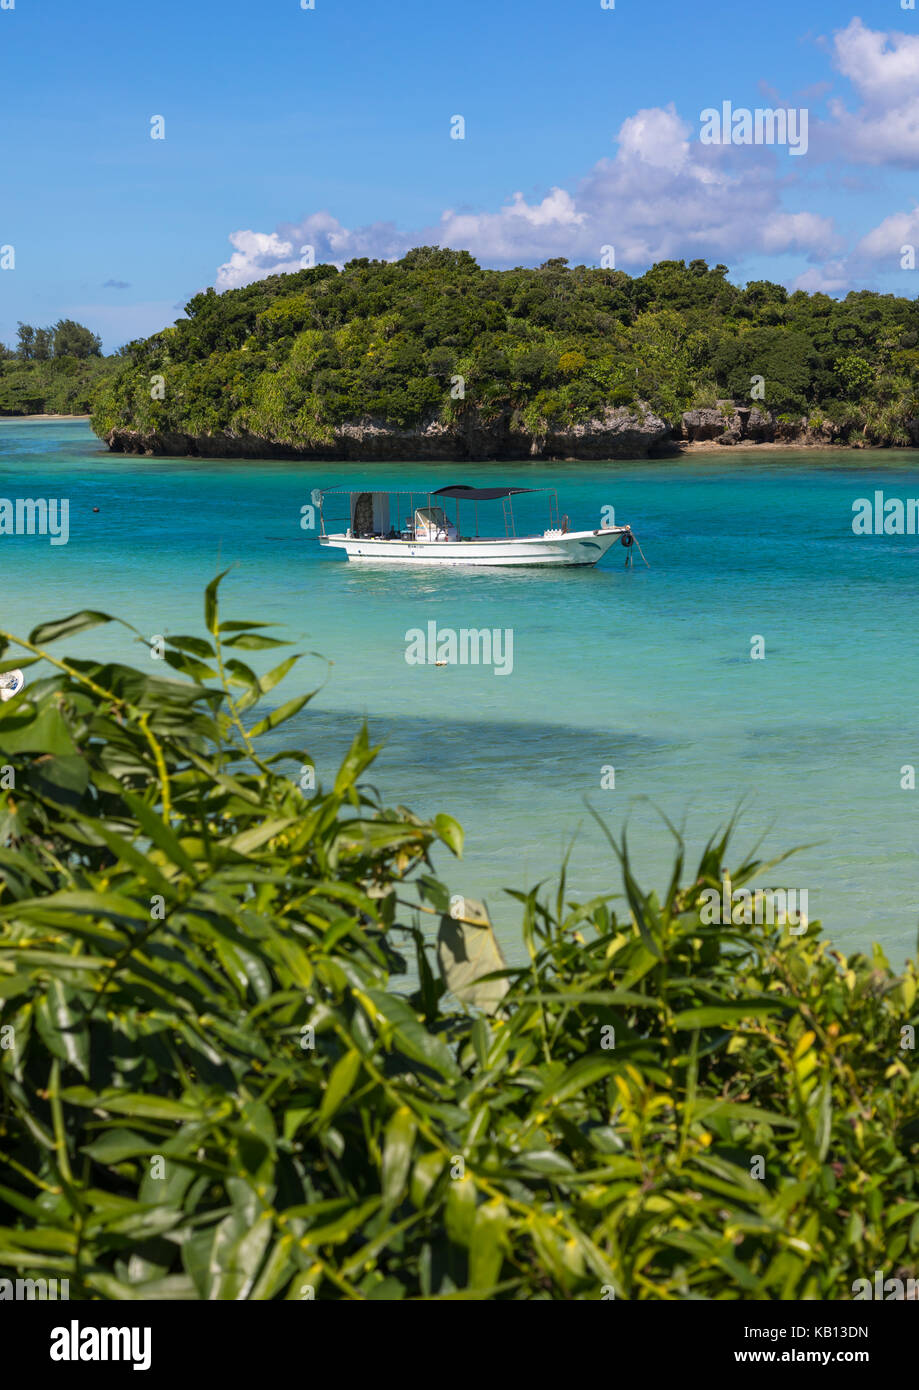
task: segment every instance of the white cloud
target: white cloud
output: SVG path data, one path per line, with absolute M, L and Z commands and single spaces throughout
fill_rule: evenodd
M 902 247 L 906 245 L 915 246 L 919 245 L 919 205 L 910 212 L 897 212 L 888 216 L 877 226 L 861 238 L 856 248 L 856 254 L 872 261 L 883 261 L 895 257 L 899 259 Z
M 217 274 L 216 287 L 221 290 L 235 287 L 279 271 L 282 266 L 285 270 L 296 268 L 296 264 L 291 262 L 293 243 L 282 239 L 276 232 L 268 234 L 247 230 L 232 232 L 229 237 L 230 243 L 236 248 L 229 261 L 220 267 Z
M 573 191 L 557 187 L 531 203 L 518 191 L 499 211 L 444 211 L 437 225 L 405 232 L 386 222 L 346 229 L 327 211 L 315 213 L 296 224 L 281 224 L 274 233 L 235 232 L 229 237 L 235 252 L 217 273 L 218 290 L 299 268 L 302 246 L 313 245 L 316 260 L 341 264 L 356 256 L 394 259 L 416 244 L 437 244 L 465 249 L 487 264 L 521 264 L 559 255 L 596 264 L 604 246 L 614 246 L 617 265 L 639 269 L 661 258 L 728 257 L 735 263 L 751 255 L 796 253 L 818 261 L 839 251 L 831 220 L 810 212 L 787 212 L 782 205 L 783 184 L 776 172 L 776 151 L 743 147 L 702 145 L 694 138 L 697 132 L 670 106 L 637 111 L 620 126 L 615 156 L 600 160 Z
M 838 243 L 830 220 L 817 214 L 807 212 L 791 213 L 777 212 L 768 218 L 762 229 L 762 248 L 765 253 L 776 254 L 797 251 L 812 252 L 820 248 L 828 248 Z
M 837 67 L 867 99 L 886 105 L 915 97 L 917 79 L 919 75 L 919 37 L 905 33 L 887 33 L 868 29 L 859 18 L 854 18 L 845 30 L 839 31 L 834 38 Z
M 847 261 L 842 260 L 828 261 L 822 266 L 809 268 L 795 279 L 793 289 L 814 293 L 821 292 L 829 295 L 836 296 L 852 287 Z
M 289 273 L 301 269 L 311 247 L 314 263 L 330 262 L 340 265 L 350 259 L 363 256 L 386 259 L 400 257 L 414 243 L 390 223 L 377 223 L 352 231 L 344 227 L 326 210 L 307 217 L 298 223 L 284 223 L 274 233 L 263 233 L 247 230 L 231 233 L 229 239 L 235 250 L 230 259 L 218 268 L 215 284 L 219 291 L 242 286 L 272 274 Z
M 823 154 L 855 162 L 913 168 L 919 163 L 919 35 L 869 30 L 858 17 L 835 35 L 833 45 L 835 66 L 851 83 L 861 104 L 856 111 L 850 111 L 838 97 L 828 103 L 831 119 L 819 127 L 819 148 Z
M 795 281 L 795 288 L 836 294 L 858 284 L 864 284 L 872 275 L 900 273 L 906 270 L 902 262 L 904 248 L 919 249 L 919 204 L 910 211 L 898 211 L 889 215 L 860 238 L 847 256 L 808 270 Z M 916 289 L 911 279 L 898 291 L 912 298 Z
M 689 128 L 679 117 L 674 106 L 671 102 L 667 108 L 642 109 L 624 122 L 618 134 L 618 157 L 625 163 L 637 161 L 678 174 L 687 164 L 690 157 Z
M 437 227 L 425 231 L 418 239 L 424 244 L 433 241 L 443 245 L 470 250 L 472 254 L 493 261 L 544 259 L 554 254 L 567 254 L 584 229 L 589 214 L 578 210 L 572 196 L 563 189 L 555 188 L 538 203 L 527 204 L 521 192 L 514 193 L 511 203 L 496 213 L 456 213 L 451 210 L 444 212 Z

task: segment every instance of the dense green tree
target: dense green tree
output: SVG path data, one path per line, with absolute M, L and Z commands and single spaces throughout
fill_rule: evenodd
M 23 415 L 37 413 L 85 414 L 89 412 L 92 391 L 103 377 L 112 376 L 118 364 L 124 357 L 103 359 L 99 339 L 83 326 L 69 321 L 62 321 L 53 328 L 37 328 L 20 322 L 17 331 L 17 348 L 13 353 L 0 344 L 0 415 Z M 58 351 L 58 345 L 67 350 L 63 354 Z
M 773 327 L 753 328 L 738 338 L 722 344 L 715 356 L 712 364 L 717 381 L 723 382 L 734 399 L 750 401 L 754 378 L 763 378 L 764 403 L 779 410 L 804 409 L 808 401 L 813 369 L 814 349 L 810 338 L 805 334 Z
M 175 430 L 190 434 L 246 431 L 296 446 L 327 439 L 342 422 L 369 416 L 407 426 L 428 418 L 453 420 L 464 410 L 520 412 L 535 431 L 549 419 L 573 422 L 615 405 L 647 406 L 674 422 L 684 410 L 725 397 L 751 403 L 751 377 L 764 377 L 764 407 L 797 413 L 818 409 L 861 439 L 904 440 L 919 389 L 915 349 L 919 339 L 919 304 L 902 298 L 859 290 L 839 301 L 757 279 L 742 288 L 731 283 L 725 265 L 709 266 L 703 259 L 663 261 L 636 278 L 615 270 L 572 265 L 556 256 L 536 268 L 483 269 L 464 251 L 424 245 L 394 263 L 357 257 L 340 271 L 330 264 L 276 276 L 219 295 L 212 289 L 192 297 L 176 326 L 128 347 L 113 380 L 100 386 L 93 422 L 101 434 L 121 424 L 144 431 Z M 164 401 L 151 401 L 146 382 L 159 371 L 172 383 Z M 868 365 L 874 385 L 867 391 L 864 370 L 836 367 L 855 358 Z M 453 375 L 463 376 L 467 393 L 461 401 L 450 395 Z M 880 413 L 869 427 L 867 396 Z
M 54 341 L 54 331 L 48 328 L 39 328 L 35 330 L 33 350 L 33 358 L 37 361 L 47 361 L 52 357 Z
M 871 384 L 874 378 L 874 373 L 869 363 L 862 357 L 856 354 L 850 354 L 837 360 L 835 370 L 841 379 L 847 396 L 856 397 Z
M 86 327 L 70 319 L 61 319 L 53 327 L 53 351 L 55 358 L 67 356 L 82 358 L 101 355 L 101 339 Z
M 17 328 L 17 335 L 18 343 L 17 356 L 24 361 L 31 360 L 33 355 L 35 331 L 33 326 L 24 323 L 20 321 Z

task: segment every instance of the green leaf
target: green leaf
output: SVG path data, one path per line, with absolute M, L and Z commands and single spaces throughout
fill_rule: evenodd
M 311 699 L 314 691 L 287 701 L 259 722 L 248 731 L 250 738 L 257 738 L 277 727 L 291 718 Z
M 123 794 L 125 800 L 137 819 L 143 831 L 156 846 L 162 850 L 170 862 L 196 876 L 196 866 L 173 832 L 146 802 L 126 790 Z
M 112 621 L 110 615 L 97 611 L 83 610 L 65 618 L 40 625 L 33 629 L 29 636 L 30 645 L 41 647 L 61 638 L 74 635 L 78 633 Z
M 385 1130 L 382 1166 L 382 1190 L 385 1203 L 390 1206 L 395 1206 L 405 1193 L 417 1128 L 413 1114 L 407 1106 L 401 1106 L 392 1116 Z
M 218 1301 L 246 1299 L 253 1288 L 257 1273 L 272 1237 L 273 1227 L 270 1213 L 265 1212 L 230 1248 L 224 1255 L 220 1263 L 220 1278 L 213 1296 Z
M 249 622 L 234 620 L 219 623 L 219 633 L 247 631 L 251 629 L 261 629 L 272 626 L 278 626 L 278 623 L 266 622 Z
M 53 1055 L 77 1069 L 85 1077 L 89 1074 L 89 1036 L 85 1018 L 85 1011 L 78 1001 L 78 996 L 58 978 L 54 977 L 49 981 L 45 995 L 38 1003 L 35 1015 L 38 1032 Z
M 40 795 L 60 805 L 76 808 L 82 801 L 90 780 L 90 768 L 84 757 L 75 754 L 59 757 L 44 757 L 34 762 L 29 770 L 30 783 Z
M 324 1127 L 341 1106 L 353 1088 L 361 1069 L 362 1062 L 361 1055 L 356 1049 L 350 1049 L 336 1064 L 332 1072 L 322 1100 L 316 1123 L 318 1128 Z
M 195 680 L 201 682 L 216 678 L 217 672 L 212 668 L 193 657 L 177 651 L 167 650 L 164 654 L 164 660 L 170 667 Z
M 672 1026 L 678 1030 L 702 1028 L 712 1026 L 723 1026 L 749 1018 L 764 1017 L 777 1012 L 788 1011 L 790 1006 L 787 1001 L 764 998 L 755 998 L 745 1002 L 718 1004 L 712 1004 L 684 1011 L 675 1016 L 672 1021 Z
M 445 1168 L 445 1156 L 437 1151 L 430 1151 L 418 1158 L 414 1165 L 411 1179 L 410 1190 L 411 1199 L 416 1208 L 421 1209 L 426 1203 L 434 1185 Z
M 205 591 L 205 624 L 208 630 L 212 635 L 217 636 L 218 630 L 217 624 L 218 608 L 218 591 L 220 583 L 230 569 L 226 569 L 218 574 L 208 585 Z
M 253 670 L 246 664 L 236 659 L 232 659 L 225 662 L 225 670 L 230 676 L 230 683 L 244 686 L 250 688 L 258 688 L 258 678 Z
M 299 823 L 299 817 L 287 817 L 282 819 L 274 819 L 263 821 L 233 837 L 229 843 L 235 852 L 244 856 L 249 854 Z
M 212 659 L 216 656 L 212 644 L 203 639 L 182 635 L 180 636 L 168 636 L 167 641 L 169 646 L 203 659 Z
M 48 1229 L 16 1230 L 0 1227 L 0 1243 L 21 1248 L 25 1251 L 59 1252 L 72 1254 L 76 1253 L 78 1243 L 76 1234 L 71 1231 Z
M 243 632 L 237 635 L 224 639 L 223 646 L 246 650 L 258 650 L 276 648 L 292 644 L 288 641 L 267 637 L 249 632 Z
M 38 663 L 42 658 L 36 657 L 17 657 L 11 659 L 0 661 L 0 673 L 6 673 L 12 670 L 23 670 Z M 5 650 L 8 644 L 0 642 L 0 651 Z
M 3 715 L 4 706 L 0 705 L 0 746 L 5 754 L 29 752 L 68 757 L 77 754 L 77 749 L 63 716 L 58 708 L 46 705 L 36 712 L 34 705 L 26 704 L 17 701 L 12 704 L 10 713 Z
M 259 679 L 258 684 L 261 694 L 267 694 L 278 684 L 301 658 L 302 652 L 290 656 Z
M 457 858 L 462 857 L 464 839 L 464 832 L 460 824 L 451 816 L 442 813 L 435 816 L 434 825 L 439 836 Z
M 460 1178 L 453 1178 L 451 1173 L 451 1178 L 448 1184 L 445 1211 L 445 1223 L 447 1235 L 451 1242 L 461 1247 L 467 1247 L 471 1241 L 476 1212 L 476 1190 L 474 1182 L 468 1175 Z
M 553 1150 L 529 1150 L 516 1157 L 512 1166 L 517 1171 L 540 1175 L 572 1175 L 575 1170 L 573 1164 L 563 1153 Z
M 110 1090 L 96 1092 L 87 1087 L 74 1087 L 61 1091 L 61 1098 L 67 1103 L 140 1118 L 160 1120 L 176 1120 L 185 1121 L 203 1117 L 200 1107 L 192 1103 L 153 1096 Z
M 366 724 L 364 724 L 354 739 L 341 764 L 334 783 L 334 792 L 338 795 L 343 795 L 354 785 L 360 775 L 373 761 L 379 751 L 379 746 L 371 747 Z
M 117 1301 L 146 1301 L 169 1302 L 194 1300 L 196 1296 L 195 1284 L 186 1275 L 172 1275 L 136 1284 L 127 1284 L 110 1275 L 98 1272 L 91 1272 L 84 1275 L 86 1284 L 107 1299 Z
M 429 838 L 423 827 L 408 824 L 404 821 L 368 820 L 353 819 L 346 822 L 336 836 L 335 846 L 340 849 L 368 853 L 401 846 L 419 846 Z
M 825 1078 L 818 1089 L 814 1102 L 816 1113 L 814 1121 L 814 1137 L 818 1160 L 822 1163 L 825 1161 L 832 1137 L 832 1091 L 829 1079 Z
M 19 903 L 9 910 L 19 919 L 39 922 L 44 925 L 55 924 L 56 919 L 63 920 L 73 915 L 97 918 L 103 922 L 112 921 L 134 927 L 147 926 L 151 920 L 149 904 L 142 904 L 116 893 L 76 892 L 64 891 Z M 118 938 L 113 936 L 113 945 L 118 944 Z
M 407 1003 L 382 990 L 367 988 L 366 995 L 386 1021 L 383 1027 L 388 1033 L 389 1042 L 407 1057 L 431 1067 L 445 1077 L 457 1078 L 458 1068 L 451 1051 L 442 1038 L 432 1033 L 419 1021 Z
M 150 1154 L 158 1151 L 157 1145 L 130 1130 L 113 1128 L 106 1131 L 90 1144 L 84 1145 L 81 1151 L 100 1164 L 109 1165 L 117 1164 L 128 1158 Z
M 540 1109 L 546 1106 L 559 1105 L 620 1068 L 620 1064 L 613 1055 L 605 1057 L 589 1057 L 581 1059 L 570 1067 L 557 1082 L 546 1086 L 535 1102 L 535 1106 Z
M 293 1268 L 291 1253 L 294 1238 L 290 1235 L 283 1235 L 278 1238 L 265 1262 L 261 1272 L 249 1295 L 250 1301 L 263 1301 L 272 1299 L 286 1281 Z
M 507 1241 L 506 1234 L 509 1218 L 508 1209 L 502 1201 L 494 1200 L 479 1206 L 475 1213 L 470 1248 L 469 1271 L 469 1285 L 481 1293 L 488 1293 L 499 1281 Z

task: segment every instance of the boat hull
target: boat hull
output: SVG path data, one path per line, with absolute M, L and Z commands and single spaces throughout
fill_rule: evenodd
M 629 528 L 616 527 L 592 531 L 557 533 L 542 536 L 429 541 L 349 537 L 341 534 L 320 537 L 320 544 L 328 548 L 343 550 L 350 561 L 439 566 L 502 567 L 589 567 L 595 565 Z

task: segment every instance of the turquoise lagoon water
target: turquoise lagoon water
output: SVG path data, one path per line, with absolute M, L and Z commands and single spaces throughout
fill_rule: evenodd
M 919 496 L 919 453 L 905 452 L 795 454 L 724 451 L 674 460 L 546 465 L 463 464 L 362 466 L 124 458 L 107 452 L 83 422 L 0 421 L 0 496 L 70 497 L 72 537 L 65 547 L 38 537 L 2 537 L 2 626 L 24 634 L 37 622 L 89 606 L 116 612 L 147 633 L 201 632 L 202 588 L 225 565 L 224 616 L 279 622 L 301 650 L 317 652 L 286 682 L 288 696 L 327 680 L 284 739 L 307 747 L 328 780 L 362 716 L 385 748 L 369 777 L 391 804 L 401 801 L 423 815 L 448 810 L 467 830 L 464 861 L 438 860 L 454 891 L 486 898 L 510 956 L 519 957 L 518 910 L 502 890 L 553 878 L 569 844 L 572 897 L 619 889 L 616 863 L 583 803 L 586 796 L 617 831 L 627 819 L 640 879 L 663 887 L 674 847 L 658 811 L 683 827 L 691 853 L 743 803 L 736 858 L 761 839 L 763 855 L 813 843 L 764 882 L 808 890 L 810 912 L 846 950 L 878 939 L 896 960 L 914 947 L 919 909 L 919 793 L 900 788 L 900 768 L 919 761 L 916 692 L 919 681 L 919 537 L 854 537 L 852 501 L 879 488 L 890 496 Z M 427 489 L 451 482 L 556 485 L 572 524 L 594 526 L 606 504 L 632 524 L 651 566 L 625 570 L 618 546 L 595 571 L 418 571 L 356 566 L 320 549 L 299 518 L 314 486 L 351 482 Z M 433 621 L 441 628 L 513 629 L 513 672 L 505 677 L 479 666 L 417 666 L 406 663 L 406 631 Z M 148 659 L 123 633 L 103 628 L 69 645 L 138 661 Z M 539 501 L 523 498 L 517 523 L 545 524 Z M 751 660 L 751 638 L 765 640 L 765 660 Z M 615 789 L 602 789 L 603 767 L 615 768 Z

